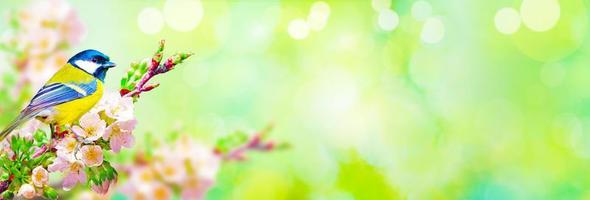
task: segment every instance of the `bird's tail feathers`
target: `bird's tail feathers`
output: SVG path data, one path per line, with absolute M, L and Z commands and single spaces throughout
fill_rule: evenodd
M 31 118 L 35 116 L 38 112 L 24 111 L 22 112 L 21 112 L 19 116 L 13 121 L 1 132 L 0 133 L 0 141 L 4 140 L 8 134 L 10 134 L 13 130 L 17 128 L 21 125 L 26 122 Z

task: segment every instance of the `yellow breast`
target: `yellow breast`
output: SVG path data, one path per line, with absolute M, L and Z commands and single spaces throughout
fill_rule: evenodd
M 97 85 L 97 91 L 89 96 L 72 101 L 58 105 L 54 107 L 54 116 L 52 117 L 54 122 L 60 125 L 70 125 L 75 122 L 83 115 L 88 112 L 91 108 L 95 106 L 102 97 L 103 93 L 103 87 L 101 82 L 99 81 Z
M 88 96 L 82 98 L 58 105 L 53 108 L 53 115 L 51 118 L 53 122 L 59 125 L 70 125 L 75 122 L 83 115 L 96 105 L 103 95 L 103 84 L 101 81 L 97 81 L 97 90 L 92 94 Z M 72 80 L 87 82 L 92 81 L 95 79 L 92 75 L 86 73 L 79 69 L 67 64 L 50 79 L 47 84 L 55 83 L 56 82 L 65 83 L 72 82 Z

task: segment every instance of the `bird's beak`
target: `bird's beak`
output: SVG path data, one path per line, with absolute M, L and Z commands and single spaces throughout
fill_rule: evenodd
M 112 62 L 109 61 L 109 62 L 104 63 L 102 66 L 106 68 L 111 68 L 116 66 L 116 64 Z

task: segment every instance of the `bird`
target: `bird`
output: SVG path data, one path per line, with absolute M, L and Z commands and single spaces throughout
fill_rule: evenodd
M 48 124 L 52 127 L 69 126 L 73 123 L 79 120 L 82 115 L 86 113 L 99 102 L 103 94 L 103 86 L 107 71 L 111 68 L 116 67 L 115 63 L 111 62 L 109 57 L 101 52 L 93 49 L 89 49 L 80 52 L 71 57 L 63 67 L 57 71 L 33 97 L 25 108 L 20 113 L 0 134 L 0 141 L 22 124 L 33 118 L 37 119 L 44 123 Z

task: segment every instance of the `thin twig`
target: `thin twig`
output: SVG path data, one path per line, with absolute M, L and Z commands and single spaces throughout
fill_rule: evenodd
M 143 92 L 145 92 L 151 90 L 151 89 L 146 89 L 145 85 L 149 80 L 155 76 L 155 74 L 150 70 L 144 75 L 140 81 L 136 86 L 133 91 L 130 92 L 124 95 L 123 97 L 131 97 L 138 96 Z M 151 88 L 153 89 L 154 88 L 156 87 Z
M 140 80 L 135 86 L 133 90 L 123 95 L 123 97 L 139 97 L 140 94 L 144 92 L 150 91 L 159 86 L 159 84 L 147 84 L 152 78 L 160 74 L 168 72 L 174 68 L 178 64 L 179 64 L 189 57 L 193 55 L 193 53 L 177 53 L 163 60 L 163 52 L 165 44 L 165 40 L 161 40 L 159 47 L 155 54 L 153 55 L 149 64 L 148 71 L 144 74 Z
M 223 160 L 229 161 L 234 160 L 241 161 L 245 159 L 245 154 L 249 151 L 260 151 L 265 152 L 274 150 L 277 146 L 275 142 L 271 141 L 263 141 L 264 137 L 271 131 L 273 127 L 272 125 L 268 125 L 267 127 L 252 136 L 246 143 L 235 148 L 222 155 Z

